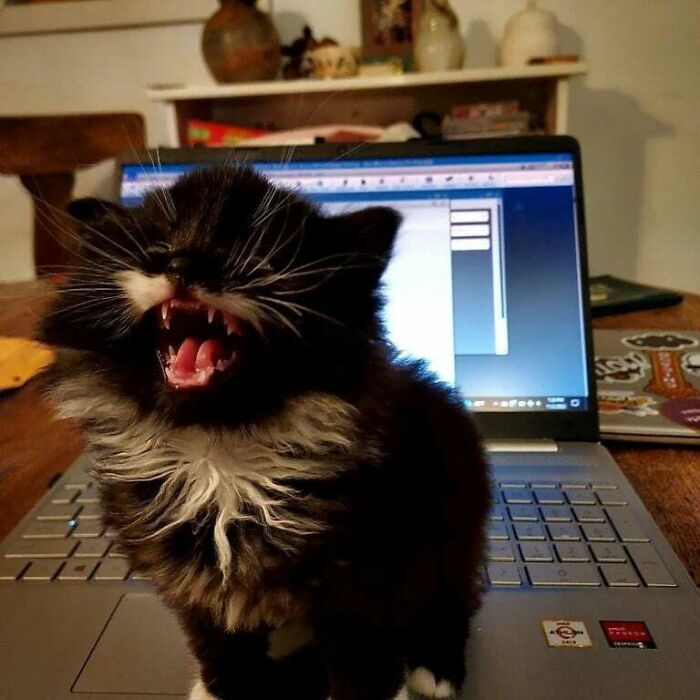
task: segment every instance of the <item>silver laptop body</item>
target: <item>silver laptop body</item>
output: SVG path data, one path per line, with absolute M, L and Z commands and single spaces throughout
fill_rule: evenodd
M 599 442 L 589 318 L 584 291 L 586 272 L 580 164 L 577 143 L 565 137 L 463 143 L 368 146 L 346 154 L 341 146 L 321 146 L 296 150 L 292 158 L 277 150 L 249 152 L 246 157 L 272 178 L 302 189 L 330 210 L 381 200 L 400 208 L 405 217 L 395 265 L 387 272 L 389 332 L 400 347 L 427 358 L 431 367 L 461 388 L 488 438 L 493 471 L 495 502 L 489 527 L 490 555 L 484 569 L 485 602 L 474 623 L 467 651 L 468 675 L 463 697 L 493 700 L 567 698 L 695 699 L 700 682 L 697 643 L 700 638 L 700 600 L 697 589 L 616 464 Z M 0 547 L 0 700 L 163 700 L 186 696 L 195 672 L 177 624 L 143 581 L 134 577 L 99 520 L 99 508 L 84 456 L 63 475 Z M 147 187 L 170 180 L 185 169 L 228 157 L 226 153 L 161 152 L 159 169 L 125 159 L 120 170 L 120 194 L 125 205 L 136 203 Z M 411 305 L 429 304 L 433 327 L 414 333 L 401 308 L 408 297 Z M 412 292 L 421 273 L 434 283 L 424 300 Z M 440 277 L 431 265 L 447 265 Z

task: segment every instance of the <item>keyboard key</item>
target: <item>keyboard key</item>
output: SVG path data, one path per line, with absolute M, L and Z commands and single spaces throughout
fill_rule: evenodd
M 83 489 L 87 488 L 90 482 L 89 478 L 84 474 L 78 474 L 74 476 L 72 474 L 64 483 L 64 487 L 68 489 Z
M 547 506 L 542 506 L 540 509 L 543 519 L 547 522 L 572 522 L 572 516 L 570 511 L 567 507 Z
M 33 561 L 23 576 L 23 580 L 28 581 L 49 581 L 53 579 L 62 565 L 62 561 Z
M 561 483 L 561 489 L 574 489 L 578 490 L 583 489 L 588 489 L 588 484 L 578 481 L 565 481 Z
M 615 542 L 615 534 L 608 524 L 597 524 L 588 523 L 580 525 L 586 539 L 591 542 Z
M 499 483 L 501 488 L 524 489 L 527 487 L 526 483 L 521 481 L 513 480 L 504 480 Z
M 107 559 L 99 563 L 97 571 L 93 576 L 94 580 L 104 580 L 117 581 L 124 580 L 127 576 L 129 572 L 129 567 L 126 560 L 116 559 Z
M 71 534 L 72 537 L 77 538 L 87 538 L 100 537 L 105 529 L 100 521 L 92 520 L 88 520 L 84 521 L 80 520 Z
M 609 482 L 596 481 L 591 484 L 591 488 L 596 491 L 601 490 L 616 490 L 619 488 L 616 484 Z
M 509 506 L 508 509 L 511 520 L 516 521 L 537 522 L 539 519 L 539 515 L 537 509 L 533 506 L 526 506 Z
M 543 489 L 539 488 L 533 490 L 535 498 L 540 505 L 561 505 L 565 503 L 563 493 L 558 489 Z
M 574 542 L 573 543 L 561 544 L 555 544 L 555 550 L 560 561 L 565 562 L 590 562 L 590 556 L 587 547 L 583 544 Z
M 623 548 L 621 545 L 617 544 L 591 543 L 590 547 L 596 561 L 602 563 L 624 563 L 627 561 L 627 557 Z
M 498 562 L 514 562 L 515 558 L 512 546 L 507 542 L 491 542 L 489 547 L 488 556 L 489 561 Z
M 112 547 L 109 553 L 109 557 L 114 558 L 126 558 L 126 555 L 119 546 L 116 542 Z
M 653 587 L 675 587 L 677 584 L 672 577 L 654 549 L 650 544 L 627 544 L 627 550 L 646 586 Z
M 522 582 L 516 565 L 510 564 L 499 564 L 491 564 L 487 565 L 487 573 L 490 583 L 495 586 L 520 586 Z
M 502 522 L 490 522 L 487 526 L 487 535 L 488 539 L 493 540 L 508 540 L 508 533 L 505 524 Z
M 67 558 L 76 547 L 76 542 L 70 539 L 58 540 L 48 540 L 36 539 L 34 540 L 23 540 L 12 545 L 10 549 L 5 555 L 5 557 L 12 558 L 38 559 L 59 558 Z
M 628 500 L 623 494 L 618 491 L 608 490 L 598 490 L 596 493 L 598 500 L 602 506 L 621 506 L 628 505 Z
M 151 577 L 146 574 L 142 572 L 136 571 L 132 571 L 129 577 L 131 580 L 142 581 L 150 581 Z
M 649 542 L 650 538 L 645 533 L 634 515 L 627 509 L 609 509 L 607 512 L 609 519 L 622 542 Z
M 103 534 L 104 537 L 112 539 L 116 537 L 117 536 L 117 532 L 114 528 L 108 527 Z
M 558 489 L 558 484 L 554 482 L 531 482 L 531 488 L 536 490 L 537 489 Z
M 515 523 L 513 527 L 517 540 L 545 540 L 545 534 L 541 525 L 528 523 Z
M 581 505 L 585 506 L 590 505 L 596 505 L 597 501 L 594 493 L 583 489 L 576 489 L 568 488 L 563 490 L 568 502 L 572 505 Z
M 606 521 L 605 515 L 602 509 L 597 507 L 583 506 L 574 506 L 572 509 L 578 522 L 595 523 L 605 523 Z
M 67 537 L 75 525 L 74 521 L 35 521 L 29 525 L 22 535 L 23 539 L 58 539 Z
M 91 539 L 84 539 L 80 541 L 76 550 L 73 555 L 74 557 L 83 558 L 101 558 L 105 556 L 111 545 L 111 541 L 103 538 L 95 538 Z
M 532 503 L 532 499 L 529 490 L 512 488 L 510 489 L 503 489 L 503 499 L 506 504 L 528 504 Z
M 601 570 L 604 578 L 608 586 L 613 587 L 637 587 L 641 584 L 632 566 L 628 564 L 616 563 L 601 564 Z
M 581 539 L 580 533 L 577 526 L 572 524 L 563 524 L 553 523 L 547 525 L 550 537 L 554 541 L 577 541 Z
M 527 562 L 533 562 L 538 561 L 549 562 L 554 561 L 554 559 L 550 545 L 532 542 L 524 542 L 519 545 L 521 553 L 522 559 Z
M 79 504 L 62 504 L 50 503 L 45 505 L 44 505 L 37 515 L 37 519 L 41 521 L 52 521 L 56 520 L 61 521 L 67 521 L 73 519 L 82 508 Z
M 79 516 L 81 520 L 96 519 L 100 519 L 102 516 L 102 511 L 101 507 L 99 503 L 88 503 L 83 506 L 80 512 Z
M 0 581 L 13 581 L 18 579 L 28 564 L 27 561 L 16 559 L 4 559 L 0 559 Z
M 494 506 L 491 511 L 489 517 L 490 521 L 504 521 L 504 516 L 499 506 Z
M 53 492 L 51 499 L 52 504 L 69 504 L 74 502 L 76 498 L 80 495 L 81 491 L 64 487 L 62 487 Z
M 526 567 L 532 586 L 600 586 L 600 579 L 595 566 L 589 564 L 579 563 L 571 564 L 528 564 Z
M 99 503 L 99 499 L 98 495 L 96 491 L 88 491 L 86 490 L 79 495 L 76 500 L 77 503 L 86 504 L 95 504 Z
M 88 580 L 94 571 L 97 565 L 97 562 L 91 561 L 71 560 L 65 564 L 58 576 L 58 580 L 65 581 L 83 581 Z

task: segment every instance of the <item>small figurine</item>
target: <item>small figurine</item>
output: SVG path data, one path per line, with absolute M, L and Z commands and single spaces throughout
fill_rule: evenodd
M 318 78 L 331 78 L 348 77 L 357 75 L 359 68 L 359 59 L 356 51 L 350 47 L 340 46 L 336 40 L 326 37 L 319 41 L 314 37 L 310 26 L 305 26 L 301 37 L 281 49 L 284 55 L 289 59 L 283 68 L 283 78 L 288 79 L 294 79 L 311 77 Z

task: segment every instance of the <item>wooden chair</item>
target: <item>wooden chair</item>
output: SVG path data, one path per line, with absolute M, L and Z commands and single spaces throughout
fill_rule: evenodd
M 71 198 L 76 171 L 113 157 L 125 150 L 139 150 L 145 147 L 143 116 L 133 113 L 111 113 L 52 116 L 34 116 L 0 117 L 0 174 L 18 176 L 32 198 L 34 212 L 33 245 L 36 270 L 38 274 L 52 271 L 56 265 L 65 263 L 70 257 L 70 244 L 64 228 L 71 225 L 68 217 L 60 215 Z

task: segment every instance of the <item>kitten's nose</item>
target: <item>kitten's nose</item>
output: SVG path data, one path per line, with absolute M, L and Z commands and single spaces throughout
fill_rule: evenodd
M 191 281 L 193 265 L 190 256 L 175 254 L 168 262 L 166 266 L 166 275 L 179 286 L 186 287 Z

